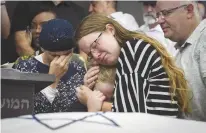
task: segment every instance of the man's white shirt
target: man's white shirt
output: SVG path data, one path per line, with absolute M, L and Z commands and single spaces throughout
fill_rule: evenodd
M 155 27 L 151 29 L 149 29 L 149 26 L 145 24 L 146 25 L 142 25 L 139 30 L 144 32 L 144 33 L 150 37 L 154 38 L 155 39 L 161 43 L 173 57 L 176 56 L 177 52 L 177 51 L 174 46 L 175 46 L 176 42 L 172 42 L 171 40 L 164 37 L 164 32 L 163 32 L 161 27 L 159 26 L 161 25 L 158 25 Z

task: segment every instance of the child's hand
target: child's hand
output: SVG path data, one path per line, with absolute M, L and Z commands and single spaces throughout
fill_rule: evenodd
M 56 80 L 59 80 L 68 70 L 68 66 L 69 62 L 68 61 L 72 54 L 68 54 L 70 55 L 63 55 L 58 57 L 58 56 L 55 57 L 50 64 L 49 73 L 50 74 L 54 74 L 56 76 Z
M 76 88 L 76 94 L 80 102 L 86 106 L 87 104 L 88 99 L 92 92 L 92 90 L 87 87 L 82 85 L 82 86 Z
M 84 85 L 91 89 L 93 89 L 93 88 L 95 84 L 96 79 L 97 81 L 98 76 L 97 76 L 99 72 L 99 66 L 93 66 L 95 67 L 91 67 L 87 72 L 84 77 Z
M 94 112 L 101 111 L 101 109 L 103 102 L 104 101 L 106 97 L 99 91 L 94 90 L 90 95 L 87 101 L 87 104 L 88 112 Z
M 58 56 L 60 57 L 55 57 L 50 64 L 49 73 L 50 74 L 51 74 L 55 75 L 55 79 L 56 78 L 54 83 L 50 85 L 52 88 L 56 88 L 58 84 L 59 81 L 62 77 L 68 70 L 68 66 L 69 62 L 68 61 L 72 54 L 68 54 L 70 55 L 65 56 L 67 55 Z

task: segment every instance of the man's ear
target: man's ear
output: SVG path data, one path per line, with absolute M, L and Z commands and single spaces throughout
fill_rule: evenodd
M 189 4 L 186 8 L 187 12 L 187 18 L 191 19 L 194 15 L 195 13 L 194 7 L 195 8 L 193 4 Z
M 115 29 L 113 25 L 111 24 L 107 24 L 106 26 L 106 30 L 107 32 L 112 34 L 114 37 L 115 33 Z

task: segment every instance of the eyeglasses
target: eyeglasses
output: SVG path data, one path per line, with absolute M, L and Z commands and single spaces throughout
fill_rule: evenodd
M 181 8 L 184 7 L 189 6 L 187 5 L 183 5 L 181 6 L 167 10 L 163 10 L 157 13 L 156 16 L 158 19 L 161 15 L 161 17 L 167 17 L 168 16 L 176 10 Z
M 90 48 L 90 52 L 87 54 L 89 59 L 91 60 L 93 58 L 92 53 L 94 53 L 95 52 L 97 47 L 99 44 L 98 42 L 100 38 L 103 33 L 102 31 L 97 38 L 98 39 L 94 39 L 96 40 L 91 44 Z

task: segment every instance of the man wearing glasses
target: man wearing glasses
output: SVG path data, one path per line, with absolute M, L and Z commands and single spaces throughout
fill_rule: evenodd
M 156 5 L 156 1 L 144 1 L 140 2 L 143 3 L 143 19 L 145 23 L 145 24 L 140 27 L 140 30 L 144 32 L 149 36 L 155 39 L 161 43 L 172 56 L 175 56 L 177 52 L 177 51 L 174 47 L 175 42 L 173 42 L 170 40 L 164 37 L 164 33 L 161 28 L 157 21 L 156 14 L 156 9 L 155 11 Z
M 192 1 L 157 1 L 157 15 L 158 21 L 160 25 L 163 30 L 165 36 L 173 41 L 178 42 L 175 46 L 179 51 L 176 57 L 176 61 L 177 65 L 183 69 L 186 78 L 188 82 L 189 88 L 191 88 L 191 92 L 189 92 L 191 95 L 191 114 L 185 114 L 184 117 L 188 119 L 198 120 L 202 121 L 206 121 L 206 63 L 206 20 L 201 21 L 201 17 L 199 13 L 197 3 Z

